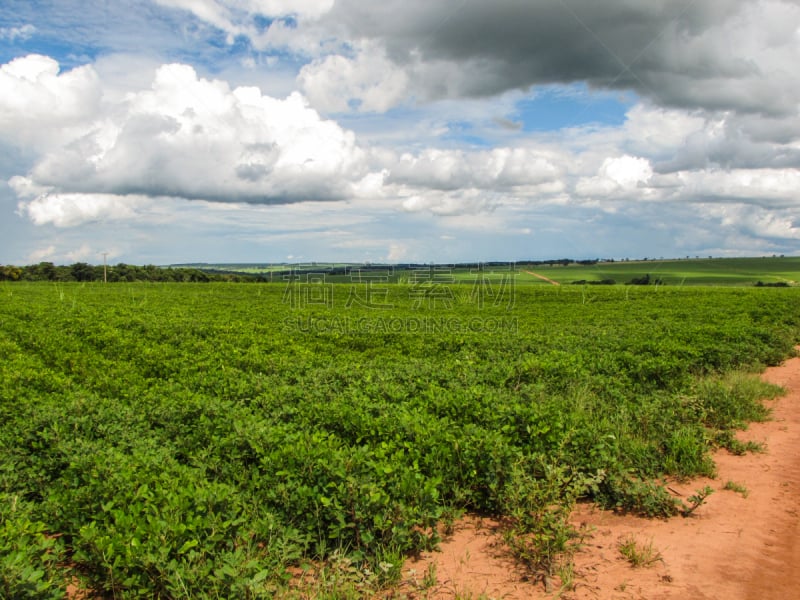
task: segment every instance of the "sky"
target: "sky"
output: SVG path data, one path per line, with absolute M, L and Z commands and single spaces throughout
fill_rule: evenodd
M 0 263 L 23 265 L 42 261 L 149 264 L 249 262 L 458 262 L 649 257 L 799 255 L 800 243 L 800 0 L 380 0 L 1 0 L 0 5 Z

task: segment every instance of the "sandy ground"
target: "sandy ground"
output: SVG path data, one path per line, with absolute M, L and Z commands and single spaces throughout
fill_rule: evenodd
M 574 523 L 589 525 L 592 533 L 575 557 L 574 590 L 546 593 L 542 584 L 526 580 L 525 573 L 506 553 L 495 522 L 469 517 L 462 520 L 437 552 L 423 554 L 419 560 L 406 562 L 399 593 L 411 598 L 444 599 L 522 599 L 559 597 L 578 600 L 742 599 L 800 599 L 800 406 L 800 357 L 767 370 L 762 377 L 787 389 L 786 395 L 770 403 L 774 411 L 771 422 L 752 425 L 737 437 L 766 444 L 766 453 L 735 456 L 723 450 L 714 455 L 718 473 L 716 480 L 701 479 L 669 486 L 684 497 L 709 484 L 715 491 L 691 517 L 656 520 L 617 515 L 582 504 L 573 515 Z M 640 544 L 650 544 L 662 557 L 648 567 L 633 568 L 618 551 L 619 542 L 631 536 Z M 728 480 L 747 487 L 747 496 L 724 488 Z M 423 589 L 427 572 L 429 576 L 427 589 Z M 430 575 L 435 570 L 435 583 Z

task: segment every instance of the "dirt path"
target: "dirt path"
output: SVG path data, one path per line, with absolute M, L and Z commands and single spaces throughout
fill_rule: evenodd
M 557 286 L 561 285 L 560 283 L 549 278 L 543 275 L 530 271 L 524 271 L 524 272 L 537 278 L 545 281 L 553 285 Z
M 753 425 L 738 438 L 766 443 L 766 452 L 739 457 L 722 450 L 714 455 L 719 474 L 715 480 L 701 479 L 669 486 L 686 497 L 707 484 L 716 490 L 692 517 L 655 520 L 616 515 L 587 506 L 578 507 L 573 516 L 575 523 L 587 523 L 595 532 L 575 557 L 575 588 L 560 597 L 577 600 L 654 600 L 691 598 L 695 600 L 779 600 L 800 599 L 800 413 L 800 357 L 765 371 L 764 379 L 787 387 L 787 394 L 772 403 L 773 421 Z M 495 523 L 469 518 L 458 524 L 454 534 L 442 544 L 442 552 L 424 554 L 419 561 L 406 563 L 402 592 L 413 598 L 448 599 L 481 597 L 503 599 L 553 598 L 539 586 L 524 580 L 524 574 L 505 553 Z M 619 541 L 629 536 L 659 551 L 662 559 L 649 567 L 632 568 L 618 552 Z M 436 570 L 436 583 L 423 592 L 420 585 L 429 570 Z M 747 496 L 724 488 L 728 480 L 747 487 Z

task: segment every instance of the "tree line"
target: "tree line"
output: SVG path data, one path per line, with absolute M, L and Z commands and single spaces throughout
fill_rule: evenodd
M 57 281 L 66 282 L 70 281 L 85 282 L 97 281 L 120 282 L 203 282 L 222 281 L 235 282 L 264 280 L 261 276 L 238 273 L 212 272 L 195 268 L 179 267 L 161 267 L 153 265 L 138 266 L 121 263 L 105 267 L 101 265 L 93 265 L 83 262 L 79 262 L 69 265 L 56 265 L 51 262 L 39 262 L 41 263 L 26 266 L 0 265 L 0 281 Z

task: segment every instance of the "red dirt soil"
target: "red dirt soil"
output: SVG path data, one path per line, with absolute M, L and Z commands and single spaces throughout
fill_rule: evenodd
M 780 366 L 767 369 L 762 377 L 787 389 L 786 395 L 767 404 L 773 408 L 772 421 L 753 424 L 738 436 L 741 441 L 764 442 L 767 452 L 737 457 L 723 450 L 716 453 L 717 478 L 670 484 L 670 488 L 685 498 L 708 484 L 715 492 L 688 518 L 677 517 L 667 520 L 621 516 L 586 505 L 579 506 L 573 514 L 574 524 L 586 524 L 592 532 L 574 558 L 574 589 L 547 594 L 542 584 L 528 580 L 523 569 L 508 556 L 495 522 L 468 517 L 457 524 L 454 533 L 441 544 L 441 551 L 423 554 L 418 561 L 408 561 L 403 570 L 403 583 L 396 592 L 401 597 L 430 599 L 481 598 L 515 600 L 558 597 L 577 600 L 651 600 L 674 599 L 777 600 L 800 599 L 800 412 L 800 358 L 792 358 Z M 620 541 L 631 536 L 640 544 L 651 544 L 662 558 L 649 567 L 632 567 L 618 551 Z M 430 564 L 435 564 L 435 584 L 424 589 L 423 581 Z M 746 487 L 748 496 L 724 488 L 729 480 Z
M 526 271 L 524 272 L 528 274 L 545 281 L 555 286 L 560 286 L 561 284 L 560 283 L 549 278 L 543 275 L 530 271 Z

